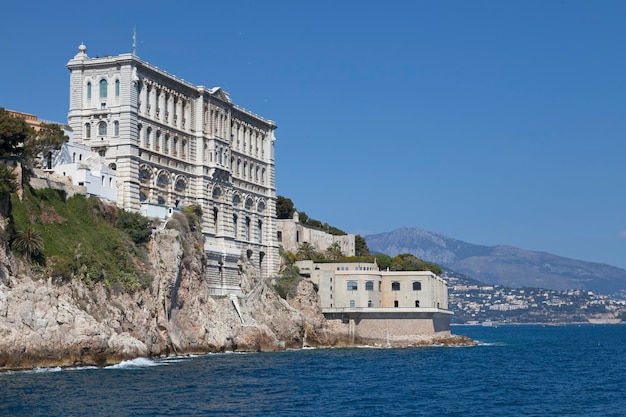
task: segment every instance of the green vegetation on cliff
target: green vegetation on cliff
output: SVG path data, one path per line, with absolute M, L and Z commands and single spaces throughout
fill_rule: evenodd
M 13 193 L 11 197 L 12 247 L 15 252 L 32 261 L 35 270 L 58 281 L 66 281 L 79 278 L 89 285 L 99 282 L 116 291 L 135 291 L 150 284 L 151 278 L 146 271 L 146 250 L 144 245 L 150 237 L 151 229 L 149 220 L 136 213 L 129 213 L 94 198 L 77 195 L 67 199 L 62 191 L 49 189 L 37 190 L 25 188 L 22 201 Z

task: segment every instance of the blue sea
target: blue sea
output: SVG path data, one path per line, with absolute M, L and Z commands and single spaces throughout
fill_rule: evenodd
M 0 416 L 461 416 L 626 416 L 626 325 L 573 325 L 553 327 L 511 325 L 498 327 L 454 326 L 453 333 L 466 335 L 482 343 L 478 346 L 465 347 L 305 349 L 273 353 L 235 353 L 173 358 L 159 360 L 139 359 L 106 368 L 51 369 L 0 374 Z

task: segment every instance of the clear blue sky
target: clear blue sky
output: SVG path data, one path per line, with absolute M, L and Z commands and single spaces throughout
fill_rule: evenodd
M 9 2 L 2 6 L 0 85 L 0 107 L 37 114 L 41 118 L 66 122 L 70 74 L 64 66 L 84 41 L 90 56 L 115 55 L 131 51 L 133 26 L 138 34 L 137 54 L 143 59 L 194 84 L 224 87 L 237 104 L 278 123 L 276 150 L 278 194 L 291 198 L 300 211 L 346 231 L 365 235 L 416 226 L 476 244 L 505 244 L 581 259 L 626 267 L 626 53 L 626 2 L 622 1 L 312 1 L 177 1 L 113 1 L 101 2 Z

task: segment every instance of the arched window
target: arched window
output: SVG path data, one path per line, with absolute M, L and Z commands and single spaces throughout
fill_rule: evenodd
M 87 85 L 87 99 L 91 99 L 92 93 L 92 86 L 91 82 L 88 82 Z
M 101 121 L 98 125 L 98 135 L 101 136 L 106 136 L 107 134 L 107 123 L 103 121 Z
M 119 136 L 119 121 L 114 121 L 114 136 Z
M 216 234 L 218 231 L 218 214 L 219 212 L 217 208 L 215 206 L 213 209 L 213 214 L 214 228 Z
M 365 289 L 368 291 L 373 291 L 374 285 L 373 281 L 366 281 L 365 285 Z
M 420 291 L 421 289 L 421 282 L 417 281 L 414 281 L 412 284 L 414 292 L 415 291 Z
M 234 237 L 237 238 L 238 234 L 237 235 L 238 218 L 237 214 L 233 214 L 233 221 Z
M 155 137 L 155 142 L 154 140 L 155 146 L 155 148 L 158 152 L 160 149 L 160 142 L 159 144 L 161 132 L 157 130 Z
M 88 140 L 91 136 L 91 125 L 90 123 L 86 123 L 85 126 L 85 136 Z
M 250 218 L 248 217 L 246 217 L 245 226 L 245 238 L 248 242 L 250 239 Z
M 355 300 L 350 300 L 350 307 L 353 308 L 355 307 Z
M 106 80 L 104 79 L 103 78 L 100 82 L 100 98 L 106 98 L 107 96 L 108 84 Z
M 165 134 L 164 141 L 164 147 L 163 151 L 164 153 L 168 153 L 169 151 L 169 134 Z
M 150 177 L 150 172 L 146 169 L 140 169 L 138 174 L 139 180 L 140 182 L 144 183 L 148 182 L 148 181 Z
M 181 144 L 181 157 L 182 159 L 186 159 L 186 149 L 187 141 L 183 139 L 182 143 Z
M 165 187 L 168 183 L 169 182 L 167 174 L 163 172 L 163 173 L 160 174 L 157 179 L 157 185 L 161 187 Z
M 392 291 L 400 291 L 400 282 L 395 281 L 393 282 L 392 283 Z
M 120 96 L 120 82 L 121 81 L 117 80 L 115 82 L 115 96 L 118 97 Z
M 263 230 L 262 225 L 263 227 L 263 223 L 260 219 L 258 222 L 258 241 L 259 243 L 263 243 Z
M 358 285 L 356 281 L 348 281 L 347 284 L 347 290 L 350 291 L 354 291 L 358 290 Z
M 372 300 L 368 300 L 368 307 L 372 307 Z

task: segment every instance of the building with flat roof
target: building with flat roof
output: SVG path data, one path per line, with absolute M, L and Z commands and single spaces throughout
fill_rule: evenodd
M 328 320 L 339 320 L 348 324 L 354 338 L 363 341 L 375 341 L 385 340 L 392 344 L 415 343 L 432 336 L 450 336 L 450 317 L 452 313 L 448 308 L 447 283 L 431 271 L 380 271 L 375 262 L 349 262 L 317 263 L 313 261 L 300 261 L 295 264 L 300 269 L 300 274 L 314 283 L 317 287 L 322 312 Z
M 107 165 L 116 175 L 116 202 L 122 208 L 134 211 L 153 212 L 159 207 L 165 210 L 198 204 L 203 210 L 202 223 L 208 265 L 206 278 L 213 294 L 240 293 L 239 278 L 239 263 L 243 260 L 256 267 L 262 276 L 277 274 L 279 261 L 275 219 L 276 205 L 274 147 L 276 124 L 233 103 L 228 93 L 219 87 L 211 88 L 192 84 L 141 60 L 134 53 L 92 58 L 87 55 L 87 48 L 81 44 L 77 53 L 67 64 L 70 74 L 70 101 L 68 122 L 73 132 L 73 142 L 86 146 L 103 158 Z
M 302 243 L 308 243 L 314 246 L 317 251 L 323 252 L 329 248 L 334 242 L 338 243 L 344 256 L 355 256 L 355 234 L 337 235 L 333 235 L 324 231 L 307 225 L 300 222 L 298 212 L 294 212 L 292 219 L 276 219 L 278 244 L 288 251 L 296 252 Z

